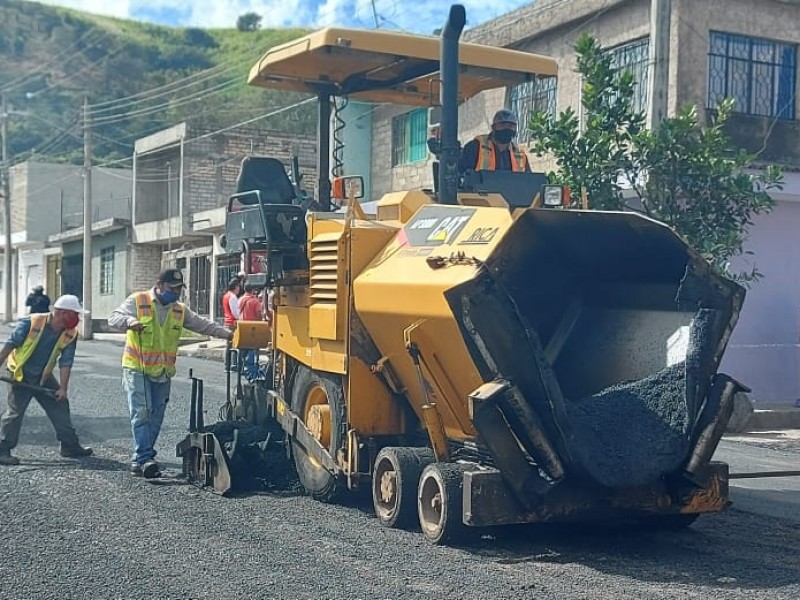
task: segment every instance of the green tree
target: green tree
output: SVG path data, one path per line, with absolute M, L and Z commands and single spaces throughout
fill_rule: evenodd
M 255 31 L 261 28 L 262 17 L 254 12 L 247 12 L 238 17 L 236 26 L 239 31 Z
M 587 192 L 589 209 L 622 210 L 626 207 L 624 191 L 634 190 L 646 214 L 671 226 L 720 271 L 740 281 L 756 281 L 761 276 L 755 267 L 739 272 L 731 272 L 731 260 L 746 254 L 744 243 L 754 215 L 767 212 L 775 205 L 767 190 L 782 188 L 782 173 L 777 167 L 755 168 L 756 156 L 734 147 L 723 129 L 734 105 L 729 99 L 720 104 L 708 125 L 700 125 L 696 106 L 686 107 L 651 130 L 645 128 L 645 115 L 636 111 L 633 102 L 635 82 L 631 72 L 614 69 L 610 55 L 591 35 L 583 34 L 576 43 L 577 69 L 583 80 L 582 102 L 585 119 L 583 130 L 578 116 L 571 107 L 556 116 L 541 112 L 533 114 L 530 125 L 534 141 L 532 149 L 539 156 L 549 155 L 555 159 L 557 170 L 550 174 L 551 180 L 571 187 L 573 205 L 581 206 L 581 188 Z

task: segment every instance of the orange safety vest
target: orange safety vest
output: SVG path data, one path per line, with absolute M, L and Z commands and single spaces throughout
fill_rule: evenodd
M 180 301 L 173 304 L 163 324 L 159 322 L 154 304 L 156 300 L 152 298 L 150 292 L 141 292 L 134 295 L 137 309 L 137 319 L 145 328 L 140 332 L 128 329 L 122 363 L 123 367 L 141 372 L 150 377 L 159 377 L 164 374 L 168 377 L 173 377 L 176 371 L 175 367 L 178 347 L 185 317 L 185 307 Z
M 492 171 L 496 170 L 497 161 L 496 158 L 496 148 L 489 135 L 481 135 L 474 138 L 478 143 L 478 154 L 475 169 L 477 171 L 483 171 L 487 170 Z M 527 156 L 512 142 L 509 149 L 511 161 L 512 171 L 519 172 L 525 171 L 528 165 Z

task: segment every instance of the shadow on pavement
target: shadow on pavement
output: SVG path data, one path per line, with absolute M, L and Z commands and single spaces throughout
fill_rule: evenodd
M 131 437 L 130 420 L 125 417 L 95 417 L 72 413 L 72 421 L 80 440 L 83 445 L 91 445 L 114 439 L 126 439 Z M 20 436 L 20 444 L 26 444 L 44 446 L 57 446 L 58 444 L 52 424 L 46 416 L 42 415 L 29 416 L 25 415 Z
M 498 564 L 538 563 L 565 564 L 582 564 L 598 571 L 629 577 L 636 580 L 707 586 L 721 589 L 774 588 L 797 583 L 800 579 L 800 536 L 796 536 L 796 525 L 785 521 L 731 511 L 718 515 L 701 517 L 692 527 L 675 532 L 633 526 L 555 525 L 521 525 L 498 528 L 487 538 L 463 550 L 476 555 L 494 558 Z

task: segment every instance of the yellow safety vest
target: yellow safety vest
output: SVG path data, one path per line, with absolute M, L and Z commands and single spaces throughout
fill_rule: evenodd
M 128 329 L 122 362 L 123 367 L 141 372 L 150 377 L 158 377 L 165 373 L 168 377 L 174 377 L 176 370 L 175 366 L 177 351 L 185 317 L 185 306 L 181 303 L 177 302 L 172 305 L 163 324 L 159 322 L 154 304 L 156 301 L 149 292 L 141 292 L 134 295 L 137 309 L 137 319 L 145 328 L 140 332 Z
M 475 138 L 479 146 L 475 169 L 477 171 L 487 170 L 492 171 L 496 170 L 497 163 L 495 146 L 489 135 L 480 135 Z M 525 171 L 528 163 L 527 156 L 512 142 L 509 146 L 512 171 L 517 172 Z
M 48 320 L 50 314 L 33 314 L 31 318 L 31 327 L 25 340 L 21 346 L 12 351 L 7 361 L 8 367 L 16 381 L 23 381 L 23 367 L 30 358 L 38 344 Z M 47 378 L 51 375 L 57 360 L 63 349 L 73 342 L 78 337 L 77 328 L 63 330 L 53 349 L 43 372 L 39 384 L 43 384 Z

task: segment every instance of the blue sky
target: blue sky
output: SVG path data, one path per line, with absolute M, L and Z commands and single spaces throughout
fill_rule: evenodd
M 63 6 L 95 13 L 140 20 L 164 25 L 204 27 L 234 27 L 238 16 L 247 12 L 255 12 L 262 16 L 262 27 L 301 26 L 311 27 L 340 26 L 374 28 L 377 21 L 382 28 L 428 33 L 443 24 L 450 3 L 433 0 L 374 0 L 375 11 L 371 0 L 133 0 L 39 0 L 47 4 Z M 529 3 L 531 0 L 462 0 L 467 12 L 468 26 L 473 26 Z

